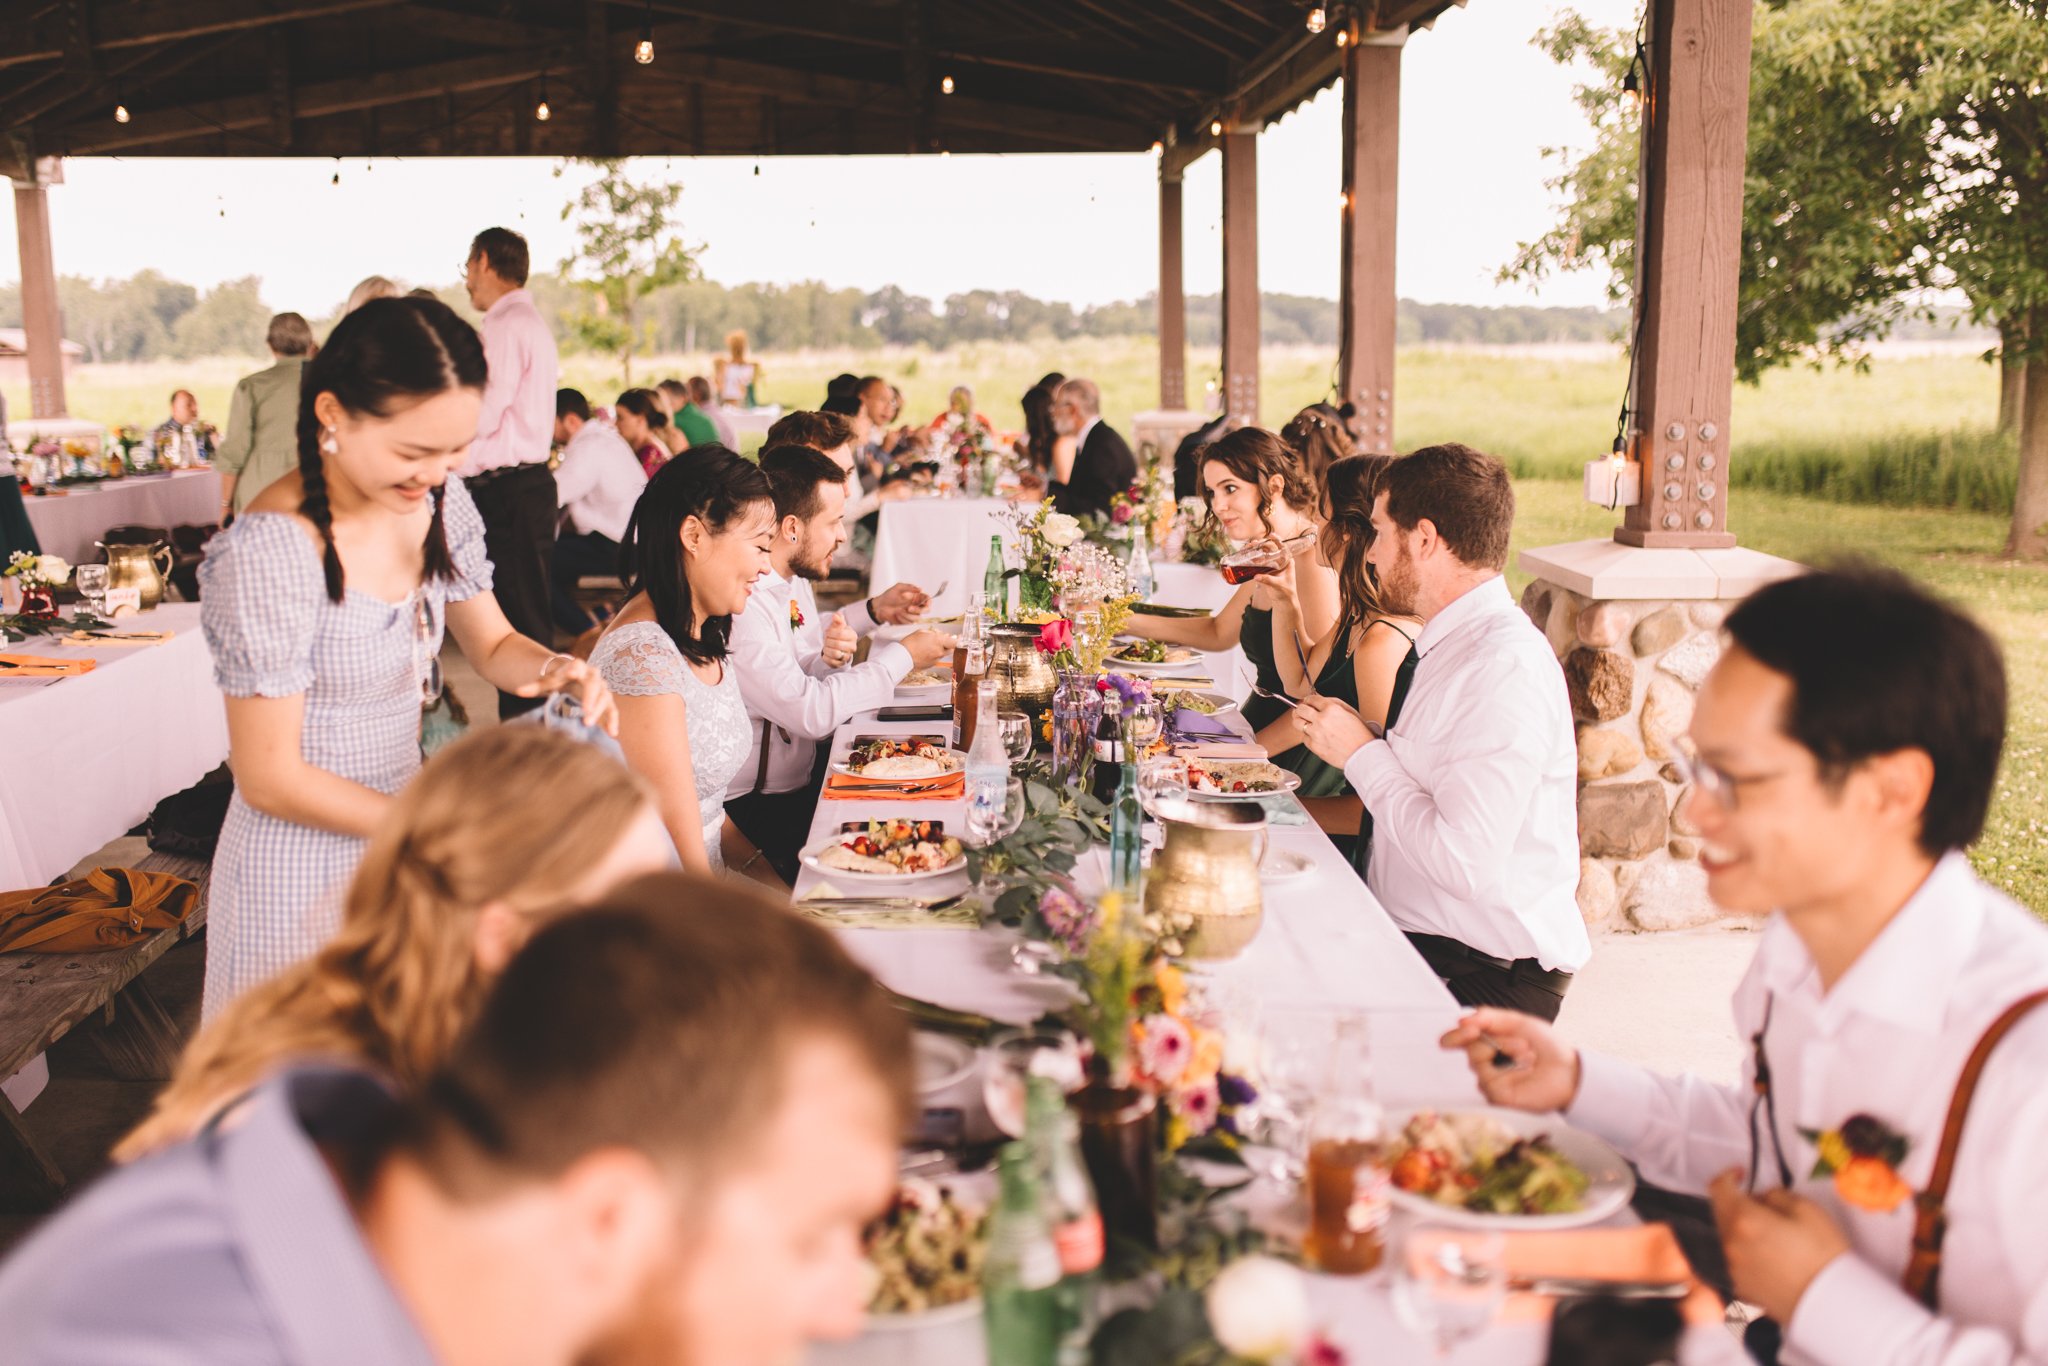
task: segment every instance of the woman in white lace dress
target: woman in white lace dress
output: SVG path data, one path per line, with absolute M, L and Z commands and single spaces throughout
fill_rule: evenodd
M 723 870 L 726 852 L 742 840 L 726 828 L 722 797 L 748 755 L 751 731 L 738 682 L 727 657 L 731 618 L 743 609 L 756 581 L 768 571 L 775 520 L 770 484 L 756 466 L 715 446 L 661 466 L 639 499 L 624 541 L 632 572 L 630 596 L 598 642 L 590 659 L 618 702 L 620 743 L 629 766 L 653 787 L 683 868 L 701 873 Z

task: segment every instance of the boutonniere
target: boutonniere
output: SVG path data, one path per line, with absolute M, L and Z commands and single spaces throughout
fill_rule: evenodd
M 805 623 L 805 617 L 798 602 L 792 598 L 789 604 L 789 619 L 792 630 L 801 629 Z
M 1837 1130 L 1800 1130 L 1801 1135 L 1816 1146 L 1817 1160 L 1812 1175 L 1813 1179 L 1831 1178 L 1839 1198 L 1855 1208 L 1878 1213 L 1890 1213 L 1913 1194 L 1897 1170 L 1911 1147 L 1906 1137 L 1871 1115 L 1857 1114 L 1844 1121 Z

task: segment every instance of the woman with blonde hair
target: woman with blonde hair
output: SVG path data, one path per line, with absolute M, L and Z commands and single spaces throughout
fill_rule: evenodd
M 725 337 L 728 355 L 714 359 L 714 379 L 720 403 L 726 407 L 758 408 L 757 387 L 764 376 L 758 362 L 747 359 L 748 338 L 744 330 L 734 330 Z
M 508 725 L 475 732 L 439 751 L 394 801 L 372 837 L 347 891 L 343 927 L 320 951 L 241 995 L 193 1039 L 149 1118 L 119 1145 L 114 1156 L 125 1161 L 187 1138 L 228 1109 L 266 1077 L 292 1062 L 321 1058 L 373 1068 L 405 1090 L 418 1086 L 466 1027 L 496 974 L 539 925 L 595 900 L 625 879 L 672 865 L 669 842 L 647 788 L 602 751 L 537 725 Z
M 365 304 L 374 300 L 398 298 L 401 292 L 395 282 L 381 275 L 372 275 L 359 282 L 352 290 L 346 301 L 343 311 L 344 315 L 352 313 Z M 429 290 L 427 297 L 435 297 Z

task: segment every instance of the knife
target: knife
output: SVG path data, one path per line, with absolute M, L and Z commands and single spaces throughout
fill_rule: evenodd
M 1608 1280 L 1593 1277 L 1528 1276 L 1509 1278 L 1508 1287 L 1511 1291 L 1558 1297 L 1602 1296 L 1631 1300 L 1674 1300 L 1686 1298 L 1694 1288 L 1692 1281 Z

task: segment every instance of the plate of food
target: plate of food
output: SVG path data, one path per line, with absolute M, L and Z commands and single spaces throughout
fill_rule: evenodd
M 829 876 L 860 882 L 902 882 L 955 872 L 965 867 L 964 847 L 957 838 L 946 836 L 942 822 L 899 818 L 845 823 L 837 834 L 802 852 L 801 862 Z
M 954 680 L 951 667 L 940 666 L 931 668 L 915 669 L 905 676 L 896 686 L 896 695 L 917 699 L 942 700 L 950 696 Z
M 855 735 L 846 760 L 831 766 L 834 773 L 876 782 L 905 782 L 947 775 L 964 770 L 965 755 L 948 747 L 944 738 L 936 735 Z
M 1600 1138 L 1552 1117 L 1495 1107 L 1458 1111 L 1420 1110 L 1389 1117 L 1395 1136 L 1389 1147 L 1392 1200 L 1401 1207 L 1439 1222 L 1465 1226 L 1525 1229 L 1564 1229 L 1600 1223 L 1627 1206 L 1635 1187 L 1633 1172 L 1617 1151 Z
M 1157 698 L 1170 715 L 1175 709 L 1186 709 L 1205 715 L 1218 715 L 1238 710 L 1238 703 L 1224 694 L 1211 691 L 1188 689 L 1167 689 L 1158 693 Z
M 1208 760 L 1188 759 L 1187 764 L 1190 797 L 1195 800 L 1236 800 L 1271 796 L 1292 792 L 1300 786 L 1300 775 L 1263 760 Z
M 1152 640 L 1132 639 L 1117 647 L 1107 657 L 1107 663 L 1135 673 L 1161 672 L 1183 668 L 1199 660 L 1200 652 L 1192 648 Z
M 987 1202 L 963 1187 L 974 1181 L 944 1182 L 905 1175 L 888 1210 L 868 1227 L 864 1249 L 875 1280 L 868 1307 L 869 1330 L 910 1330 L 973 1317 L 981 1309 L 980 1280 L 986 1245 Z

